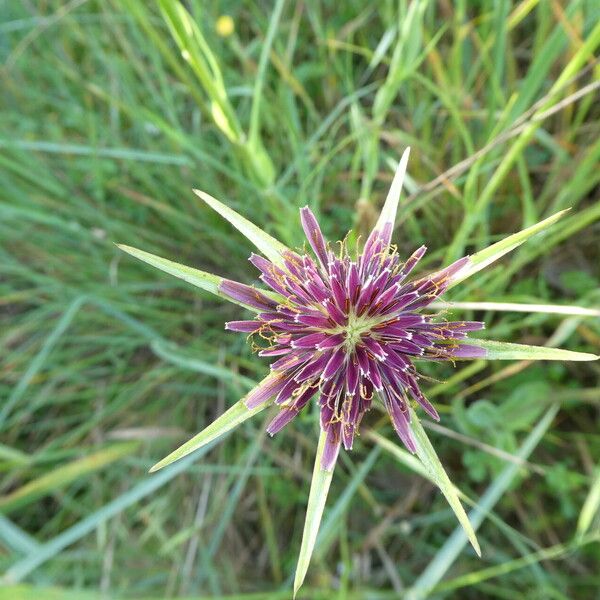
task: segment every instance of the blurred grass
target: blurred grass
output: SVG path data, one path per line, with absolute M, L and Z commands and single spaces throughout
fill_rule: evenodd
M 308 203 L 319 215 L 329 239 L 341 239 L 352 225 L 361 234 L 371 226 L 404 146 L 413 147 L 395 240 L 403 254 L 426 242 L 430 249 L 425 268 L 479 249 L 558 210 L 574 208 L 560 225 L 525 244 L 500 264 L 452 291 L 451 300 L 565 304 L 596 308 L 600 305 L 598 61 L 600 11 L 594 0 L 495 2 L 272 3 L 185 2 L 189 15 L 174 2 L 144 3 L 132 0 L 0 1 L 0 179 L 0 570 L 7 573 L 0 598 L 59 597 L 191 597 L 288 598 L 298 550 L 316 439 L 315 414 L 307 414 L 275 439 L 265 439 L 261 421 L 249 422 L 203 458 L 151 477 L 145 472 L 153 463 L 232 404 L 266 367 L 248 352 L 242 336 L 225 335 L 223 323 L 241 312 L 119 253 L 116 241 L 230 277 L 251 282 L 247 243 L 191 193 L 193 186 L 209 192 L 290 245 L 302 244 L 297 208 Z M 591 598 L 599 585 L 598 494 L 600 375 L 597 363 L 478 363 L 456 367 L 435 366 L 427 371 L 445 430 L 431 430 L 436 448 L 458 489 L 491 511 L 479 529 L 482 561 L 449 536 L 455 525 L 451 512 L 428 482 L 362 437 L 336 471 L 321 534 L 322 547 L 309 571 L 304 598 L 391 598 L 432 588 L 442 598 Z M 599 319 L 483 310 L 460 313 L 486 319 L 490 338 L 541 344 L 550 339 L 569 349 L 599 352 Z M 391 429 L 375 410 L 364 422 L 392 441 Z M 220 38 L 215 22 L 230 13 L 236 31 Z M 525 461 L 522 452 L 534 433 L 539 434 Z M 501 490 L 490 506 L 486 490 Z

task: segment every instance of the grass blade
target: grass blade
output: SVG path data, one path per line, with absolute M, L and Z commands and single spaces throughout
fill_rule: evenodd
M 200 190 L 195 189 L 194 193 L 198 196 L 212 208 L 228 221 L 245 236 L 270 260 L 275 264 L 281 265 L 283 261 L 282 256 L 285 253 L 290 251 L 286 246 L 240 215 L 235 211 L 208 194 Z
M 594 519 L 600 508 L 600 467 L 595 472 L 594 480 L 584 503 L 578 519 L 577 528 L 577 532 L 578 536 L 584 536 L 590 528 Z
M 496 578 L 544 561 L 555 560 L 560 558 L 590 543 L 596 543 L 600 540 L 597 534 L 581 538 L 566 544 L 560 543 L 548 548 L 544 548 L 538 551 L 530 553 L 524 556 L 476 571 L 461 575 L 450 581 L 439 584 L 433 591 L 447 593 L 465 587 L 479 585 L 484 581 L 492 578 Z
M 245 404 L 245 398 L 242 398 L 203 430 L 189 440 L 156 464 L 150 470 L 151 474 L 165 467 L 191 453 L 223 435 L 234 428 L 261 411 L 269 405 L 268 401 L 252 409 L 247 408 Z M 255 387 L 258 387 L 263 384 L 264 380 Z
M 325 447 L 326 433 L 321 431 L 315 459 L 313 472 L 301 545 L 294 581 L 294 598 L 302 585 L 308 568 L 315 544 L 333 474 L 333 470 L 327 471 L 321 468 L 321 460 Z
M 456 516 L 471 544 L 478 555 L 481 556 L 481 551 L 473 528 L 460 502 L 458 493 L 445 471 L 415 412 L 411 409 L 411 426 L 415 437 L 417 448 L 417 455 L 423 464 L 429 474 L 430 478 L 438 487 L 445 497 Z
M 554 360 L 577 361 L 591 361 L 596 360 L 600 357 L 590 353 L 578 352 L 543 346 L 535 346 L 488 340 L 470 340 L 477 345 L 484 348 L 487 354 L 485 358 L 489 360 Z
M 41 565 L 59 554 L 62 550 L 96 529 L 103 523 L 159 489 L 179 474 L 185 471 L 198 457 L 191 456 L 151 478 L 145 477 L 133 487 L 108 503 L 79 521 L 48 541 L 38 546 L 27 555 L 8 568 L 0 578 L 0 587 L 21 581 Z M 206 454 L 213 446 L 206 446 L 200 450 L 202 455 Z
M 571 209 L 566 209 L 555 214 L 521 231 L 511 235 L 496 243 L 472 255 L 469 264 L 451 282 L 449 287 L 452 287 L 463 281 L 474 274 L 485 268 L 500 258 L 518 247 L 531 237 L 536 234 L 552 225 L 565 215 Z
M 429 597 L 431 591 L 443 577 L 458 556 L 467 540 L 464 530 L 459 527 L 451 535 L 411 588 L 407 592 L 405 596 L 406 600 L 419 600 Z M 476 529 L 480 526 L 486 516 L 508 488 L 521 467 L 516 461 L 508 464 L 485 492 L 477 506 L 469 514 L 470 521 Z M 521 460 L 526 460 L 542 438 L 552 422 L 558 411 L 560 405 L 554 404 L 547 411 L 524 441 L 514 456 Z
M 122 443 L 109 446 L 89 455 L 61 466 L 23 485 L 7 495 L 0 497 L 0 510 L 5 514 L 32 502 L 65 486 L 134 452 L 138 448 L 138 443 Z

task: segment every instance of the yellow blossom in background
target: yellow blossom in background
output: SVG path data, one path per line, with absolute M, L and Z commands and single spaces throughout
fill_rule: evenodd
M 217 20 L 215 25 L 217 34 L 223 37 L 227 37 L 231 35 L 234 31 L 235 27 L 234 22 L 231 16 L 227 15 L 221 15 Z

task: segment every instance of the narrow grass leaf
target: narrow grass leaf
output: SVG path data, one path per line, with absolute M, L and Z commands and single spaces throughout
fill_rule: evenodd
M 566 544 L 559 544 L 533 552 L 519 558 L 503 562 L 477 571 L 473 571 L 457 577 L 447 582 L 443 582 L 434 588 L 434 592 L 446 593 L 465 587 L 475 588 L 490 579 L 507 575 L 521 569 L 546 561 L 555 560 L 575 551 L 590 543 L 597 543 L 600 539 L 597 534 L 577 539 Z
M 98 528 L 100 525 L 161 488 L 179 474 L 185 471 L 198 457 L 190 456 L 151 478 L 145 477 L 134 486 L 103 506 L 89 514 L 46 542 L 38 545 L 24 557 L 9 567 L 0 578 L 0 589 L 9 584 L 17 583 L 26 577 L 44 563 L 60 554 L 64 549 Z M 212 444 L 201 448 L 200 452 L 203 456 L 212 449 Z
M 212 293 L 224 299 L 258 313 L 257 308 L 245 304 L 223 294 L 220 290 L 220 285 L 223 280 L 221 277 L 190 267 L 126 245 L 116 244 L 120 249 L 146 263 L 204 290 Z
M 597 515 L 600 508 L 600 468 L 596 469 L 593 483 L 584 503 L 578 519 L 577 528 L 577 532 L 578 536 L 583 536 L 587 533 L 591 526 L 595 516 Z
M 444 469 L 415 412 L 410 408 L 411 416 L 411 425 L 415 437 L 417 449 L 417 455 L 430 475 L 430 479 L 436 484 L 445 497 L 461 525 L 476 553 L 481 557 L 481 551 L 473 528 L 460 502 L 457 490 L 449 478 Z
M 321 431 L 316 453 L 303 533 L 301 546 L 294 581 L 294 598 L 302 585 L 308 568 L 315 544 L 333 474 L 333 469 L 327 472 L 321 468 L 321 460 L 325 449 L 326 433 Z
M 59 467 L 23 485 L 7 495 L 0 497 L 0 512 L 7 513 L 22 507 L 67 485 L 124 457 L 133 453 L 138 446 L 138 443 L 115 444 Z
M 462 527 L 457 527 L 427 566 L 410 589 L 406 591 L 405 600 L 422 600 L 430 597 L 431 591 L 439 582 L 450 568 L 462 550 L 467 541 L 467 537 Z M 469 518 L 475 529 L 479 527 L 508 488 L 521 468 L 518 462 L 512 462 L 507 464 L 481 497 L 478 503 L 470 513 Z M 559 405 L 554 403 L 545 413 L 514 454 L 515 458 L 521 461 L 526 460 L 542 438 L 552 422 L 558 411 Z
M 511 235 L 496 243 L 472 255 L 469 263 L 452 281 L 449 287 L 452 287 L 488 266 L 500 258 L 518 247 L 534 235 L 547 228 L 555 223 L 567 213 L 571 209 L 566 209 L 555 214 L 521 231 Z
M 596 355 L 589 353 L 579 352 L 543 346 L 535 346 L 479 339 L 470 341 L 486 350 L 486 359 L 491 360 L 553 360 L 576 361 L 592 361 L 600 358 Z
M 227 206 L 205 192 L 195 189 L 194 193 L 198 196 L 212 208 L 228 221 L 245 236 L 268 258 L 275 264 L 281 265 L 283 261 L 282 256 L 285 253 L 290 251 L 286 246 L 274 238 Z
M 236 403 L 203 430 L 156 464 L 150 469 L 150 473 L 155 472 L 165 467 L 213 441 L 263 410 L 269 405 L 268 401 L 252 409 L 247 408 L 244 402 L 245 397 Z M 257 387 L 265 381 L 263 380 Z

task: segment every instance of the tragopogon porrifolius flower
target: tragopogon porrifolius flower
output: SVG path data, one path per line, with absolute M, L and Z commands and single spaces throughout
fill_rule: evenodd
M 283 429 L 313 398 L 319 405 L 321 432 L 294 588 L 296 592 L 303 582 L 315 541 L 333 469 L 341 446 L 350 450 L 364 414 L 377 399 L 385 406 L 395 430 L 405 446 L 422 460 L 455 512 L 475 548 L 479 551 L 475 536 L 457 496 L 421 426 L 414 408 L 419 406 L 431 417 L 439 420 L 438 413 L 419 388 L 419 373 L 414 361 L 482 359 L 595 360 L 593 354 L 468 338 L 469 333 L 483 328 L 482 322 L 445 320 L 427 308 L 449 288 L 477 272 L 559 219 L 564 210 L 471 256 L 467 256 L 438 271 L 420 277 L 413 274 L 426 249 L 423 245 L 403 262 L 391 242 L 397 207 L 409 153 L 408 148 L 399 164 L 381 215 L 363 248 L 349 248 L 344 241 L 332 246 L 325 240 L 313 212 L 307 207 L 300 209 L 300 220 L 313 254 L 289 249 L 247 220 L 204 192 L 195 192 L 254 243 L 262 254 L 249 257 L 265 287 L 261 289 L 205 273 L 127 246 L 120 248 L 144 261 L 256 313 L 252 319 L 228 322 L 225 328 L 247 334 L 260 356 L 271 359 L 270 372 L 256 387 L 209 426 L 152 468 L 157 470 L 211 442 L 273 403 L 280 408 L 266 429 L 272 435 Z

